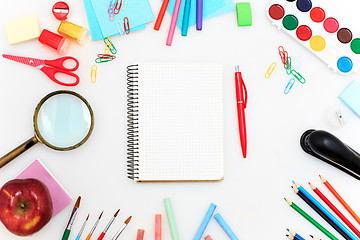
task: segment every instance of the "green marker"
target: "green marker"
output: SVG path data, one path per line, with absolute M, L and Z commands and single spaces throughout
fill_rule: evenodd
M 171 203 L 169 198 L 165 198 L 167 199 L 164 199 L 164 202 L 167 215 L 170 228 L 172 237 L 172 240 L 179 240 L 178 234 L 177 230 L 173 213 Z

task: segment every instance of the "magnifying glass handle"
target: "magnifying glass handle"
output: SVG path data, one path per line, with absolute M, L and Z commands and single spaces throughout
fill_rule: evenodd
M 18 156 L 34 145 L 39 142 L 37 138 L 35 136 L 33 137 L 16 148 L 4 156 L 0 158 L 0 168 L 1 168 Z

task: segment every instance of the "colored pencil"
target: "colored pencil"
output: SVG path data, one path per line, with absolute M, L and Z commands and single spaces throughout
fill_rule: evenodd
M 87 237 L 86 240 L 90 240 L 90 239 L 92 236 L 101 218 L 103 214 L 103 210 L 100 215 L 94 225 Z
M 330 201 L 319 189 L 310 183 L 309 184 L 310 186 L 317 195 L 327 204 L 332 211 L 336 213 L 339 218 L 359 237 L 360 237 L 360 231 L 343 215 Z
M 319 238 L 315 237 L 311 235 L 309 236 L 315 240 L 322 240 Z
M 309 215 L 299 207 L 293 202 L 284 198 L 285 200 L 288 204 L 291 207 L 301 215 L 307 220 L 321 231 L 331 239 L 334 240 L 338 240 L 338 238 L 337 238 L 326 229 Z
M 200 31 L 201 30 L 202 30 L 203 14 L 203 0 L 197 0 L 196 11 L 196 29 Z
M 287 229 L 287 230 L 290 234 L 290 235 L 294 236 L 295 239 L 301 240 L 305 240 L 305 239 L 295 232 L 295 231 Z
M 325 178 L 319 175 L 319 176 L 324 184 L 329 190 L 337 199 L 351 215 L 357 222 L 359 225 L 360 223 L 360 219 L 359 217 L 353 210 L 345 201 L 340 195 L 330 184 Z
M 166 45 L 171 46 L 172 43 L 175 30 L 178 17 L 180 7 L 181 3 L 181 0 L 176 0 L 172 17 L 171 22 L 167 39 L 166 44 Z
M 294 236 L 288 234 L 286 235 L 289 240 L 294 240 Z
M 304 194 L 304 196 L 318 208 L 318 210 L 311 205 L 307 202 L 314 210 L 318 212 L 318 214 L 322 216 L 325 220 L 347 240 L 360 240 L 347 228 L 324 207 L 310 194 L 301 186 L 298 184 L 294 182 L 295 186 L 299 191 L 300 194 L 300 192 Z M 304 201 L 306 201 L 305 198 Z
M 88 222 L 89 217 L 89 213 L 88 215 L 79 232 L 76 238 L 76 240 L 79 240 L 82 234 L 87 222 Z
M 155 30 L 159 30 L 164 16 L 168 5 L 169 4 L 169 0 L 164 0 L 162 4 L 158 15 L 155 23 L 154 28 Z
M 187 36 L 188 30 L 189 21 L 190 13 L 191 4 L 191 0 L 185 0 L 184 14 L 183 18 L 182 29 L 182 33 L 181 31 L 182 36 Z
M 125 229 L 129 223 L 132 217 L 131 215 L 124 223 L 112 239 L 113 240 L 117 240 L 118 238 Z
M 211 203 L 211 204 L 197 232 L 196 233 L 195 238 L 194 236 L 193 240 L 199 240 L 201 239 L 203 234 L 204 234 L 205 230 L 213 215 L 217 206 L 215 204 Z
M 341 228 L 330 219 L 328 215 L 325 214 L 322 210 L 317 207 L 317 205 L 312 202 L 309 198 L 296 188 L 294 187 L 293 189 L 297 195 L 301 198 L 315 211 L 328 223 L 338 232 L 347 240 L 351 240 L 351 238 L 344 232 L 342 228 Z
M 97 240 L 102 240 L 104 237 L 106 233 L 115 219 L 118 214 L 120 210 L 119 208 L 107 225 L 101 234 L 98 238 Z
M 166 211 L 168 219 L 169 226 L 171 231 L 172 240 L 179 240 L 178 232 L 176 227 L 175 220 L 171 204 L 170 198 L 165 198 L 164 201 Z
M 78 212 L 78 210 L 80 206 L 81 196 L 79 196 L 75 204 L 70 218 L 66 228 L 62 237 L 62 240 L 67 240 L 69 237 L 71 230 L 73 224 L 75 219 Z

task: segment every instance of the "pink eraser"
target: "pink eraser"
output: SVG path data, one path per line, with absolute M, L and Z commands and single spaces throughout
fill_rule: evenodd
M 138 229 L 137 233 L 137 237 L 136 240 L 143 240 L 144 236 L 144 234 L 145 230 L 141 229 Z
M 155 217 L 155 240 L 161 240 L 161 235 L 162 229 L 161 224 L 162 226 L 162 215 L 160 214 L 156 214 Z
M 208 240 L 212 240 L 212 237 L 211 239 L 210 235 L 207 236 L 203 239 Z
M 45 167 L 41 164 L 39 160 L 36 160 L 32 163 L 14 179 L 24 179 L 31 178 L 39 180 L 45 184 L 48 188 L 52 199 L 53 209 L 53 213 L 52 218 L 56 215 L 71 203 L 73 199 L 69 195 L 58 182 Z

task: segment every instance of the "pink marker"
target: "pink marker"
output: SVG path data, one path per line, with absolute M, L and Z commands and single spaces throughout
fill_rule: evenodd
M 174 9 L 172 17 L 171 22 L 167 39 L 166 45 L 171 46 L 175 30 L 176 26 L 177 18 L 178 20 L 178 15 L 181 3 L 181 0 L 176 0 Z
M 137 237 L 136 240 L 143 240 L 144 236 L 144 234 L 145 230 L 141 229 L 138 229 L 137 233 Z

